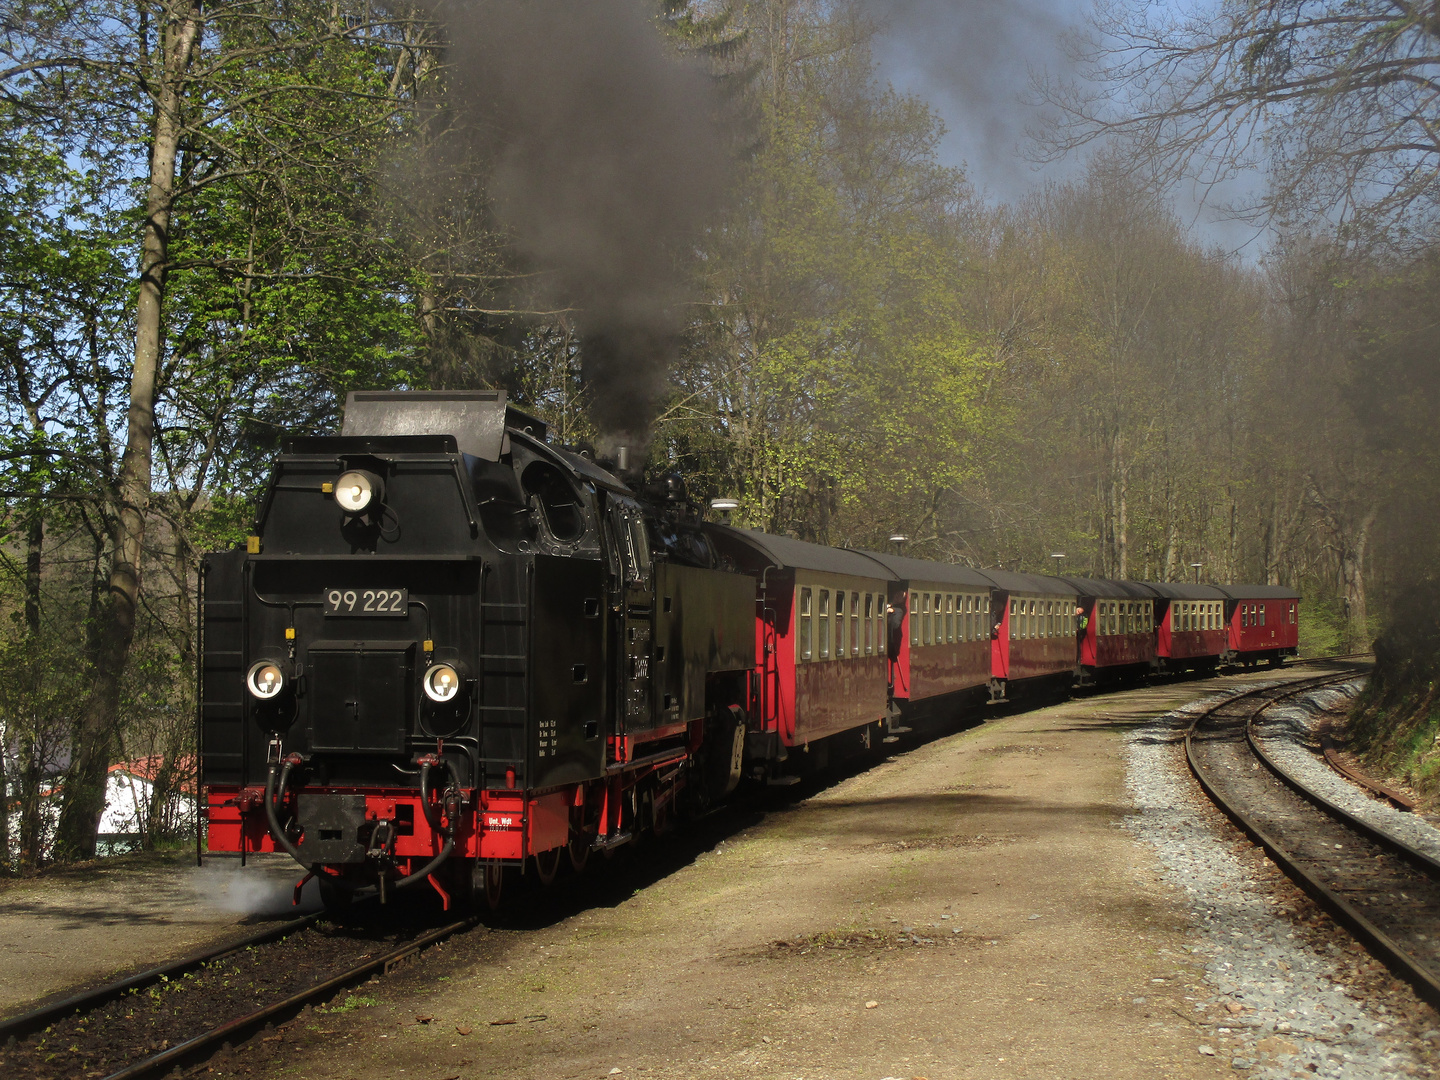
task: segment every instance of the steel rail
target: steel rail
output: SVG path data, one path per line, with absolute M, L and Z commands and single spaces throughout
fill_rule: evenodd
M 102 1080 L 136 1080 L 164 1072 L 211 1052 L 226 1042 L 236 1039 L 280 1018 L 297 1013 L 306 1005 L 326 999 L 341 989 L 359 982 L 376 973 L 387 974 L 426 948 L 478 924 L 481 919 L 476 914 L 425 934 L 380 956 L 368 960 L 322 982 L 240 1017 L 218 1025 L 208 1031 L 105 1076 Z
M 1380 829 L 1362 820 L 1318 793 L 1313 791 L 1279 765 L 1258 743 L 1255 732 L 1255 724 L 1272 703 L 1268 703 L 1249 718 L 1246 724 L 1246 740 L 1253 753 L 1270 772 L 1308 802 L 1341 824 L 1405 860 L 1423 873 L 1440 883 L 1440 861 L 1408 845 Z
M 1386 801 L 1401 811 L 1412 812 L 1416 811 L 1416 803 L 1404 794 L 1365 775 L 1347 766 L 1338 756 L 1338 749 L 1328 734 L 1322 734 L 1320 738 L 1323 755 L 1327 763 L 1338 773 L 1348 780 L 1364 789 L 1373 796 Z
M 10 1038 L 21 1039 L 71 1014 L 97 1008 L 128 993 L 177 976 L 251 947 L 276 941 L 313 924 L 323 916 L 323 911 L 286 922 L 240 939 L 231 941 L 196 952 L 176 960 L 129 975 L 91 990 L 83 992 L 0 1021 L 0 1045 Z
M 1413 985 L 1419 994 L 1433 1005 L 1440 1006 L 1440 978 L 1353 905 L 1323 883 L 1273 837 L 1253 821 L 1247 813 L 1224 796 L 1197 759 L 1193 739 L 1198 727 L 1221 710 L 1246 698 L 1258 696 L 1278 689 L 1272 685 L 1227 698 L 1197 717 L 1186 732 L 1185 743 L 1188 764 L 1197 781 L 1216 805 L 1270 857 L 1290 878 L 1395 972 Z M 1353 678 L 1357 671 L 1301 680 L 1263 703 L 1245 721 L 1247 739 L 1254 719 L 1273 705 L 1320 687 Z M 1386 850 L 1408 849 L 1414 856 L 1412 865 L 1435 864 L 1429 857 L 1388 836 L 1381 844 Z M 1366 827 L 1360 834 L 1368 839 L 1375 830 Z

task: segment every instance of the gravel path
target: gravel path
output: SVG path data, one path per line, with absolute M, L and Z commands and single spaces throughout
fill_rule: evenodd
M 1350 997 L 1338 961 L 1349 945 L 1331 928 L 1317 937 L 1291 918 L 1310 904 L 1267 863 L 1256 861 L 1254 850 L 1209 803 L 1188 771 L 1183 748 L 1184 733 L 1196 715 L 1230 694 L 1203 700 L 1162 716 L 1130 733 L 1127 739 L 1127 782 L 1137 811 L 1126 824 L 1140 839 L 1153 845 L 1174 886 L 1186 895 L 1196 929 L 1192 953 L 1206 961 L 1207 980 L 1215 994 L 1192 1005 L 1198 1020 L 1197 1053 L 1216 1056 L 1250 1075 L 1269 1077 L 1319 1076 L 1353 1080 L 1409 1075 L 1432 1076 L 1440 1030 L 1422 1030 L 1420 1041 L 1395 1023 L 1394 1008 L 1360 990 L 1366 1001 Z M 1287 721 L 1272 744 L 1309 736 L 1301 715 L 1315 715 L 1355 689 L 1322 691 L 1284 710 Z M 1308 753 L 1293 742 L 1286 755 Z

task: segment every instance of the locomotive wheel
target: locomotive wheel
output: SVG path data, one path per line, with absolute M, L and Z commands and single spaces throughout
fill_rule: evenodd
M 572 828 L 566 849 L 571 866 L 577 875 L 583 872 L 590 856 L 592 839 L 589 834 Z
M 534 855 L 537 877 L 542 886 L 550 886 L 554 881 L 560 868 L 562 848 L 557 847 Z
M 327 913 L 337 916 L 343 915 L 350 908 L 353 894 L 347 884 L 328 874 L 319 874 L 316 878 L 319 894 Z
M 504 865 L 497 860 L 489 860 L 484 867 L 484 893 L 487 906 L 492 910 L 497 909 L 501 904 L 504 881 Z

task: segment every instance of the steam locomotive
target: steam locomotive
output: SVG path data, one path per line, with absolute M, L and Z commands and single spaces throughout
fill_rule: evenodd
M 1296 652 L 1298 594 L 1276 587 L 1144 584 L 975 570 L 880 553 L 827 547 L 701 520 L 677 476 L 650 487 L 548 439 L 545 424 L 508 404 L 502 392 L 352 392 L 340 435 L 285 440 L 246 548 L 208 555 L 202 567 L 200 746 L 210 851 L 290 853 L 313 876 L 329 905 L 428 883 L 446 906 L 475 892 L 498 904 L 508 869 L 529 868 L 546 884 L 560 871 L 715 804 L 744 783 L 790 784 L 839 756 L 865 754 L 909 729 L 1015 693 L 1176 668 L 1279 661 Z

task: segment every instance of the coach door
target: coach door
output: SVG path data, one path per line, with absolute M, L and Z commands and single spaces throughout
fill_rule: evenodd
M 653 635 L 653 574 L 646 527 L 641 508 L 633 500 L 611 494 L 607 517 L 607 537 L 613 544 L 612 568 L 618 568 L 618 574 L 613 580 L 611 609 L 618 645 L 613 654 L 619 667 L 614 682 L 618 692 L 616 704 L 616 735 L 648 730 L 654 726 L 651 706 Z

